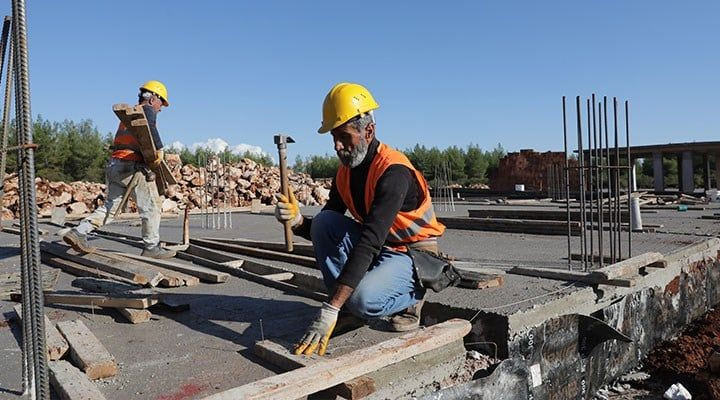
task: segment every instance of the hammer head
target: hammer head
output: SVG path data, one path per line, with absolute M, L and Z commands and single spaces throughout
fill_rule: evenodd
M 278 134 L 274 136 L 274 143 L 279 147 L 283 147 L 288 143 L 295 143 L 294 139 L 291 137 L 286 135 L 280 134 Z

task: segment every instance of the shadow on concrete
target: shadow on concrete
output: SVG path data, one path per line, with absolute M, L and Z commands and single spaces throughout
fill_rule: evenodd
M 19 257 L 21 254 L 20 248 L 15 246 L 0 246 L 0 260 L 8 258 L 17 257 Z

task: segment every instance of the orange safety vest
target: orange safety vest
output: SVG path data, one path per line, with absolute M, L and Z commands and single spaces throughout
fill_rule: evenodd
M 439 237 L 445 232 L 445 226 L 437 221 L 430 195 L 428 185 L 422 173 L 415 169 L 407 157 L 402 153 L 380 142 L 378 149 L 378 153 L 374 158 L 369 170 L 365 187 L 365 207 L 369 212 L 375 193 L 375 189 L 380 178 L 389 166 L 397 164 L 403 165 L 410 169 L 414 174 L 417 182 L 424 195 L 420 205 L 416 209 L 409 211 L 399 211 L 395 217 L 386 241 L 391 247 L 401 251 L 405 250 L 405 245 Z M 336 185 L 340 196 L 350 212 L 359 222 L 363 222 L 353 203 L 350 185 L 350 168 L 341 164 L 336 175 Z
M 120 123 L 113 142 L 112 149 L 113 151 L 111 157 L 113 158 L 131 161 L 144 161 L 141 151 L 139 143 L 136 136 L 131 132 L 121 123 Z

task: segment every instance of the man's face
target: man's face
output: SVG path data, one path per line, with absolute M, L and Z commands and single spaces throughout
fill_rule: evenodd
M 353 168 L 360 164 L 367 154 L 368 146 L 374 135 L 374 124 L 369 124 L 365 131 L 361 132 L 354 127 L 354 125 L 346 123 L 332 130 L 331 133 L 333 138 L 335 150 L 340 161 L 344 165 Z
M 159 113 L 162 110 L 163 104 L 162 100 L 156 95 L 150 96 L 149 103 L 154 110 Z

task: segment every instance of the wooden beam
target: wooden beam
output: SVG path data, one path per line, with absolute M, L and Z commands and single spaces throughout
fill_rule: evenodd
M 80 294 L 72 294 L 44 293 L 45 304 L 62 304 L 121 308 L 125 308 L 144 309 L 158 303 L 158 300 L 150 296 L 136 297 L 119 297 L 119 295 L 111 296 Z
M 126 293 L 141 289 L 142 287 L 137 285 L 122 283 L 107 279 L 102 279 L 91 277 L 80 277 L 75 279 L 71 282 L 71 286 L 95 293 L 106 293 L 115 294 Z
M 437 217 L 440 222 L 450 229 L 460 229 L 517 233 L 548 235 L 567 235 L 568 229 L 566 222 L 554 221 L 531 220 L 495 219 L 452 217 Z M 576 237 L 580 232 L 580 222 L 571 221 L 571 234 Z
M 284 242 L 273 242 L 253 240 L 250 239 L 236 238 L 208 237 L 204 237 L 201 239 L 225 243 L 240 245 L 259 249 L 272 250 L 272 251 L 285 252 L 285 246 Z M 293 250 L 292 254 L 314 257 L 314 249 L 312 244 L 293 243 Z
M 46 346 L 49 360 L 58 360 L 66 353 L 69 347 L 67 342 L 46 315 L 44 317 L 45 327 Z M 22 322 L 22 304 L 17 304 L 13 307 L 19 322 Z
M 648 266 L 652 266 L 658 268 L 664 268 L 666 265 L 665 257 L 661 253 L 655 252 L 647 252 L 602 268 L 591 271 L 592 276 L 602 279 L 606 279 L 610 280 L 634 274 L 637 274 L 640 268 Z
M 525 267 L 515 266 L 508 273 L 527 276 L 531 276 L 564 281 L 579 282 L 593 285 L 602 284 L 625 287 L 632 287 L 636 285 L 639 276 L 631 276 L 613 279 L 607 279 L 599 276 L 595 276 L 590 273 L 578 271 L 571 271 L 558 269 L 540 268 Z
M 489 218 L 512 219 L 541 220 L 567 221 L 567 213 L 565 210 L 517 209 L 499 209 L 474 209 L 468 210 L 468 216 L 472 218 Z M 581 212 L 574 210 L 570 212 L 570 221 L 580 221 Z M 621 222 L 629 222 L 629 214 L 625 211 L 621 213 Z M 604 217 L 606 221 L 610 216 L 610 212 L 604 212 Z M 597 218 L 599 213 L 593 211 L 594 218 Z M 589 220 L 591 214 L 588 210 L 586 214 Z
M 58 257 L 120 276 L 140 284 L 147 284 L 151 286 L 156 286 L 162 278 L 162 274 L 154 270 L 132 263 L 119 261 L 108 256 L 99 250 L 92 253 L 82 255 L 71 253 L 71 247 L 57 243 L 40 242 L 40 247 L 42 251 Z
M 149 310 L 143 309 L 119 308 L 117 308 L 120 314 L 133 324 L 137 324 L 149 321 L 152 315 L 152 314 Z
M 294 276 L 294 274 L 290 272 L 281 272 L 283 273 L 278 273 L 263 275 L 263 277 L 269 279 L 277 281 L 287 281 L 291 280 Z
M 193 244 L 213 249 L 259 258 L 292 263 L 307 266 L 313 268 L 317 268 L 317 264 L 314 257 L 310 257 L 292 254 L 290 253 L 267 250 L 233 244 L 225 243 L 202 239 L 191 239 L 189 241 Z
M 299 398 L 348 381 L 378 369 L 443 346 L 462 338 L 471 331 L 470 321 L 459 319 L 453 319 L 368 347 L 360 349 L 336 358 L 323 360 L 311 365 L 264 379 L 209 396 L 206 400 L 217 400 L 242 399 L 251 400 L 264 399 Z
M 123 252 L 116 252 L 124 257 L 130 258 L 178 272 L 197 277 L 206 282 L 217 283 L 226 282 L 229 276 L 229 274 L 202 267 L 174 261 L 170 260 L 161 260 Z
M 117 366 L 113 357 L 81 320 L 63 321 L 57 324 L 59 330 L 70 345 L 70 355 L 72 359 L 86 374 L 91 379 L 96 379 L 108 377 L 116 375 L 117 371 Z
M 49 266 L 61 269 L 66 272 L 73 275 L 83 277 L 93 277 L 110 279 L 129 284 L 135 285 L 136 282 L 113 274 L 80 264 L 58 257 L 57 257 L 45 252 L 41 252 L 41 258 L 42 262 Z
M 49 361 L 48 366 L 50 377 L 50 382 L 55 392 L 61 400 L 105 400 L 104 396 L 94 383 L 89 380 L 87 375 L 83 374 L 80 370 L 71 365 L 68 361 L 61 360 L 59 361 Z

